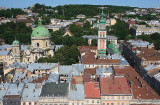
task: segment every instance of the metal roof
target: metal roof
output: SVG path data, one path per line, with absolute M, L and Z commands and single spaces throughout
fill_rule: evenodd
M 72 75 L 75 76 L 79 76 L 81 72 L 84 72 L 84 64 L 74 64 L 72 65 L 73 69 Z
M 71 74 L 72 70 L 72 66 L 59 66 L 59 74 Z
M 148 71 L 151 69 L 155 68 L 157 66 L 152 64 L 147 66 L 144 68 L 147 72 Z
M 84 95 L 84 85 L 82 84 L 72 84 L 70 88 L 69 94 L 69 98 L 72 100 L 83 100 L 85 98 Z
M 97 36 L 99 35 L 86 35 L 82 36 L 83 38 L 92 39 L 97 39 L 98 37 Z M 107 39 L 117 40 L 118 38 L 115 36 L 107 35 L 106 38 Z
M 160 73 L 156 74 L 153 76 L 153 77 L 160 82 Z
M 0 46 L 4 47 L 2 48 L 12 48 L 12 45 L 9 45 L 5 44 Z
M 21 95 L 24 87 L 24 83 L 11 83 L 9 86 L 8 91 L 7 89 L 6 95 Z
M 104 67 L 100 67 L 96 69 L 96 75 L 99 75 L 100 77 L 104 77 L 104 74 L 102 73 L 113 73 L 113 68 L 111 67 L 108 68 Z
M 9 86 L 9 83 L 1 83 L 0 86 L 0 100 L 3 100 L 3 96 L 5 95 L 7 90 Z
M 8 55 L 10 51 L 8 50 L 2 50 L 1 52 L 0 50 L 0 55 L 3 56 L 4 56 Z
M 40 84 L 30 83 L 26 83 L 24 87 L 24 89 L 22 95 L 22 100 L 28 101 L 32 101 L 30 100 L 34 101 L 39 100 L 40 92 L 41 94 L 41 89 L 42 85 Z
M 31 71 L 32 72 L 35 70 L 46 70 L 51 69 L 58 66 L 58 63 L 30 63 L 28 66 L 27 70 Z
M 130 40 L 126 42 L 130 42 L 133 46 L 146 47 L 150 44 L 149 42 L 140 40 Z
M 67 79 L 67 83 L 70 83 L 72 75 L 72 66 L 71 65 L 69 66 L 59 66 L 59 74 L 61 74 L 68 75 Z
M 16 71 L 14 75 L 13 82 L 17 81 L 17 80 L 21 81 L 21 79 L 22 79 L 26 76 L 27 72 L 24 72 Z
M 53 82 L 55 83 L 51 82 L 53 83 L 45 83 L 45 85 L 43 85 L 42 90 L 40 96 L 43 96 L 41 97 L 45 96 L 50 97 L 48 96 L 52 97 L 56 96 L 57 97 L 68 97 L 69 89 L 69 83 L 57 83 Z
M 47 83 L 52 82 L 58 82 L 59 78 L 59 74 L 54 73 L 50 73 L 48 80 L 46 81 Z

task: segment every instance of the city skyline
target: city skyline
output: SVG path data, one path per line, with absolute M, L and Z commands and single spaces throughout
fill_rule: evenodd
M 122 0 L 119 2 L 116 0 L 108 1 L 110 0 L 100 0 L 102 1 L 94 0 L 86 0 L 88 1 L 80 0 L 82 1 L 78 0 L 64 0 L 66 1 L 62 0 L 34 0 L 35 1 L 27 0 L 28 1 L 24 0 L 16 0 L 12 1 L 8 0 L 0 0 L 0 6 L 10 8 L 26 8 L 35 4 L 36 3 L 44 4 L 48 6 L 52 6 L 54 7 L 59 5 L 74 4 L 84 4 L 101 5 L 108 5 L 125 6 L 137 7 L 146 8 L 156 8 L 160 7 L 160 1 L 158 0 L 140 0 L 142 1 L 138 0 Z

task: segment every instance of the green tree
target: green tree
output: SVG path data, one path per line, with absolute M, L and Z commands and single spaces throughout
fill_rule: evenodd
M 97 46 L 97 39 L 93 39 L 92 42 L 91 46 Z
M 91 25 L 89 21 L 86 21 L 83 26 L 83 29 L 90 29 L 91 27 Z
M 69 28 L 74 35 L 75 37 L 79 37 L 83 36 L 83 30 L 81 26 L 77 26 L 73 24 L 72 25 L 71 24 Z
M 125 40 L 128 35 L 129 35 L 129 31 L 125 23 L 126 22 L 120 21 L 122 20 L 117 19 L 117 23 L 115 25 L 111 26 L 111 32 L 109 32 L 113 34 L 111 35 L 114 35 L 118 37 L 118 39 L 123 40 Z

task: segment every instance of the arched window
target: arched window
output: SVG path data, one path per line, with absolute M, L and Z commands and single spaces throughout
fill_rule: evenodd
M 37 47 L 39 47 L 39 43 L 37 43 Z
M 47 43 L 46 41 L 46 45 L 47 47 Z

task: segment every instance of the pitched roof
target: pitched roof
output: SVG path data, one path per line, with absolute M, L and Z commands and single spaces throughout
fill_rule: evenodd
M 124 77 L 113 77 L 109 78 L 100 78 L 100 83 L 101 93 L 102 95 L 106 95 L 121 94 L 131 94 L 130 88 L 127 82 L 127 79 Z
M 140 99 L 138 98 L 143 99 L 160 99 L 160 96 L 146 83 L 143 79 L 132 67 L 128 66 L 120 67 L 114 66 L 114 70 L 116 75 L 125 75 L 130 84 L 132 91 L 134 100 L 135 99 Z
M 88 98 L 100 98 L 100 93 L 99 82 L 85 82 L 85 97 Z
M 40 96 L 44 97 L 42 96 L 48 96 L 52 97 L 53 96 L 60 97 L 64 97 L 68 96 L 69 84 L 70 83 L 57 83 L 53 82 L 55 83 L 45 83 L 47 84 L 43 85 L 42 90 Z
M 84 85 L 82 84 L 73 84 L 72 83 L 71 88 L 69 92 L 69 98 L 73 100 L 83 100 L 85 98 L 84 95 Z

